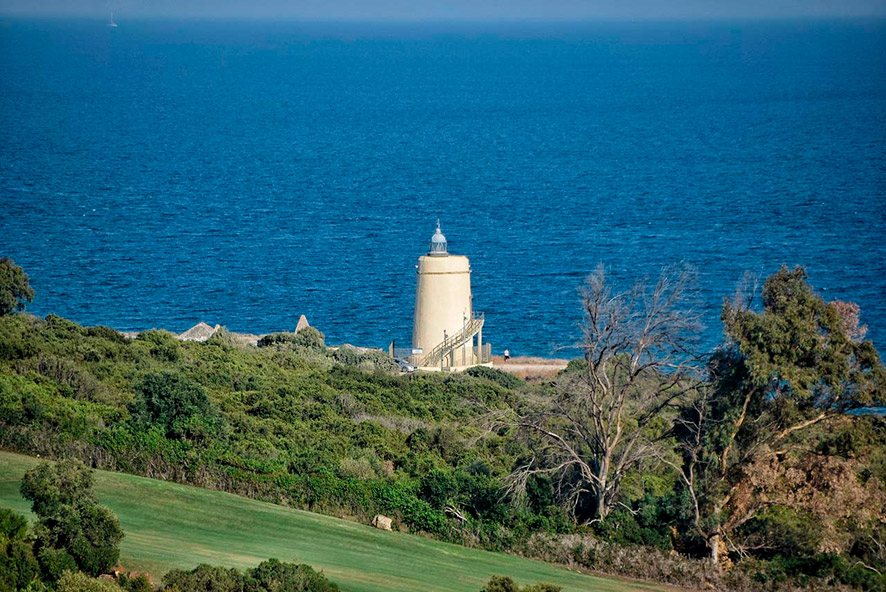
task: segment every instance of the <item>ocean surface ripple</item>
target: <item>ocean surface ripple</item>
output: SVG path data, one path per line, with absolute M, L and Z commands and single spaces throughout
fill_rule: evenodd
M 886 27 L 885 21 L 544 25 L 334 25 L 287 23 L 128 22 L 118 14 L 118 29 L 87 21 L 0 21 L 0 255 L 9 255 L 29 273 L 38 297 L 28 310 L 131 331 L 159 327 L 181 332 L 201 320 L 248 332 L 291 331 L 302 312 L 335 343 L 407 345 L 410 340 L 416 264 L 439 216 L 452 251 L 471 257 L 475 309 L 486 311 L 485 339 L 515 355 L 560 355 L 580 337 L 579 285 L 600 262 L 624 285 L 681 260 L 696 266 L 705 320 L 704 348 L 720 339 L 719 308 L 747 271 L 766 277 L 782 264 L 807 266 L 811 280 L 825 298 L 857 301 L 878 349 L 886 349 Z

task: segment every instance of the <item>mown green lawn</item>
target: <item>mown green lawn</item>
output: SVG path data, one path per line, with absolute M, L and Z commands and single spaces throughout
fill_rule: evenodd
M 523 585 L 543 581 L 563 586 L 564 591 L 617 592 L 665 589 L 661 587 L 586 575 L 531 560 L 470 549 L 407 534 L 380 531 L 364 525 L 222 493 L 123 474 L 96 471 L 96 488 L 99 499 L 116 513 L 126 534 L 121 546 L 121 562 L 129 569 L 146 570 L 158 578 L 171 568 L 191 568 L 200 563 L 250 568 L 266 558 L 303 562 L 321 570 L 347 592 L 425 591 L 478 592 L 492 575 L 508 575 Z M 32 517 L 28 503 L 19 496 L 19 480 L 26 470 L 38 463 L 39 459 L 0 451 L 0 507 L 8 507 Z

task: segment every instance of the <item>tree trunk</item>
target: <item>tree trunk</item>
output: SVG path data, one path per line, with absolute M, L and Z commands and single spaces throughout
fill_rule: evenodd
M 720 567 L 720 533 L 713 533 L 708 539 L 709 553 L 710 553 L 709 557 L 713 564 L 719 569 Z
M 598 479 L 596 501 L 596 519 L 602 522 L 608 516 L 608 509 L 606 499 L 606 495 L 608 482 L 607 479 L 609 463 L 609 458 L 607 453 L 601 460 L 599 468 L 597 472 Z
M 605 519 L 608 514 L 605 501 L 605 495 L 602 490 L 597 494 L 596 503 L 596 518 L 601 522 Z

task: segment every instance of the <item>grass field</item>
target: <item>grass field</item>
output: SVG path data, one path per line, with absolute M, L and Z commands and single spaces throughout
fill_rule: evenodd
M 543 581 L 561 585 L 565 591 L 616 592 L 665 589 L 661 587 L 592 576 L 534 561 L 447 544 L 412 535 L 380 531 L 364 525 L 222 493 L 123 474 L 96 471 L 96 488 L 99 499 L 116 513 L 126 534 L 121 546 L 121 562 L 128 568 L 148 571 L 157 578 L 172 568 L 191 568 L 200 563 L 250 568 L 266 558 L 301 561 L 321 570 L 347 592 L 424 591 L 478 592 L 492 575 L 509 575 L 521 584 Z M 9 507 L 32 518 L 28 503 L 19 496 L 19 481 L 24 472 L 40 460 L 0 451 L 0 507 Z

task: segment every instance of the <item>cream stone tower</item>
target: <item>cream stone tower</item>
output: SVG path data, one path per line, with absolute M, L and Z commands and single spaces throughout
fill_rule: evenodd
M 422 369 L 458 371 L 480 364 L 491 365 L 491 348 L 482 342 L 483 314 L 474 314 L 472 307 L 471 276 L 470 262 L 466 256 L 449 254 L 446 237 L 442 234 L 438 220 L 435 234 L 431 238 L 429 252 L 420 258 L 417 267 L 417 282 L 413 334 L 413 363 Z

